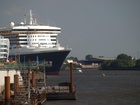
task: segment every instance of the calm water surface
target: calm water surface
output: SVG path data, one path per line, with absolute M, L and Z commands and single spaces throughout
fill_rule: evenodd
M 43 105 L 140 105 L 140 71 L 116 71 L 118 70 L 112 71 L 106 71 L 89 69 L 85 69 L 84 71 L 83 69 L 83 73 L 80 73 L 74 72 L 74 78 L 76 86 L 77 96 L 77 100 L 64 100 L 52 101 L 48 101 Z M 47 85 L 54 85 L 61 82 L 69 82 L 69 71 L 61 71 L 59 76 L 48 76 L 47 81 Z M 105 74 L 105 76 L 102 76 L 102 74 Z

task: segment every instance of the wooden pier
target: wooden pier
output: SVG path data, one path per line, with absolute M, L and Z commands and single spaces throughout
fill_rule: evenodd
M 45 101 L 50 100 L 76 100 L 76 89 L 74 84 L 73 73 L 73 66 L 71 62 L 70 67 L 70 82 L 60 83 L 56 86 L 46 86 L 46 81 L 44 81 L 44 74 L 40 72 L 35 73 L 37 72 L 31 71 L 31 69 L 30 68 L 23 72 L 22 73 L 22 78 L 24 79 L 20 79 L 18 75 L 16 73 L 14 76 L 14 89 L 11 89 L 10 86 L 10 77 L 8 76 L 5 77 L 5 95 L 4 100 L 0 101 L 0 105 L 42 105 Z M 11 93 L 12 91 L 12 95 Z
M 72 92 L 70 92 L 70 88 L 68 87 L 71 87 L 66 85 L 64 86 L 55 86 L 49 87 L 51 86 L 47 87 L 46 91 L 47 89 L 46 98 L 48 100 L 76 100 L 76 91 Z
M 68 82 L 63 83 L 59 83 L 58 86 L 53 86 L 49 87 L 51 86 L 46 87 L 47 94 L 46 95 L 46 99 L 49 100 L 76 100 L 76 88 L 74 84 L 73 69 L 73 65 L 74 64 L 70 63 L 70 83 Z

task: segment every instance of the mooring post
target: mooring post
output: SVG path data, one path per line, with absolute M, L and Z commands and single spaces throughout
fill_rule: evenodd
M 5 76 L 5 105 L 10 105 L 10 76 Z
M 45 66 L 45 58 L 44 60 L 44 65 L 43 63 L 44 69 L 44 85 L 46 89 L 46 77 Z
M 31 69 L 30 65 L 31 67 L 30 60 L 29 58 L 28 63 L 28 68 L 29 66 L 28 71 L 28 105 L 30 102 L 30 73 Z
M 32 87 L 36 87 L 36 72 L 34 70 L 32 73 Z
M 16 74 L 14 76 L 14 94 L 15 96 L 18 92 L 17 93 L 19 86 L 19 81 L 18 80 L 19 76 L 20 75 Z
M 73 71 L 73 65 L 74 64 L 70 63 L 70 92 L 74 92 L 74 84 Z

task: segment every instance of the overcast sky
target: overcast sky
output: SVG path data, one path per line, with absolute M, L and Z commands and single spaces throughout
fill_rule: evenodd
M 14 21 L 12 22 L 19 23 L 23 20 L 25 14 L 29 13 L 29 11 L 31 8 L 38 23 L 47 23 L 51 25 L 57 26 L 62 28 L 62 32 L 58 36 L 60 44 L 65 47 L 68 46 L 72 48 L 72 52 L 68 55 L 71 56 L 78 57 L 78 59 L 84 59 L 86 55 L 90 54 L 95 57 L 99 56 L 110 57 L 115 57 L 119 54 L 123 53 L 127 54 L 131 56 L 138 57 L 140 58 L 140 0 L 0 0 L 0 27 L 4 26 L 8 26 L 9 22 Z

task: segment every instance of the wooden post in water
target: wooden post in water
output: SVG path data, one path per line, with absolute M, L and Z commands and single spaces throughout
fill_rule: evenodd
M 46 77 L 45 66 L 45 58 L 44 60 L 44 65 L 43 63 L 44 69 L 44 85 L 46 89 Z
M 74 84 L 73 71 L 73 65 L 74 64 L 70 63 L 70 92 L 74 92 Z
M 5 105 L 10 105 L 10 76 L 5 76 Z
M 34 70 L 32 73 L 32 87 L 36 87 L 36 72 Z
M 30 58 L 28 61 L 28 104 L 30 104 L 30 75 L 31 67 L 29 66 L 31 66 L 30 62 Z
M 20 75 L 16 74 L 14 76 L 14 95 L 16 95 L 19 87 L 19 81 L 18 80 L 19 76 Z

